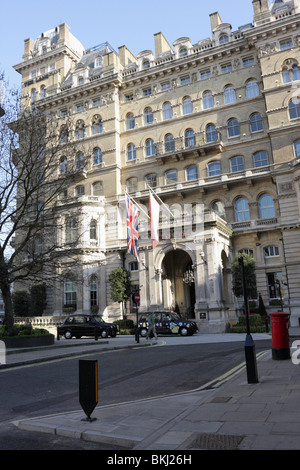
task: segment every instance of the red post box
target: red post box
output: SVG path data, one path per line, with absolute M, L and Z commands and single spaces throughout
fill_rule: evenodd
M 289 332 L 288 333 L 290 314 L 282 312 L 275 312 L 270 314 L 271 319 L 272 335 L 272 358 L 275 360 L 281 360 L 290 359 L 290 355 Z

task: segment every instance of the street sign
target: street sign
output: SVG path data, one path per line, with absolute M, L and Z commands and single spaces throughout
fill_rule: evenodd
M 135 292 L 137 293 L 134 293 L 132 299 L 133 297 L 133 301 L 137 304 L 139 304 L 140 300 L 140 296 L 139 292 Z

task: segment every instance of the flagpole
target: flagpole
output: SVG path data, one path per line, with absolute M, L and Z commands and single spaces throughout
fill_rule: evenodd
M 125 196 L 126 196 L 130 199 L 131 199 L 133 203 L 137 206 L 139 210 L 145 214 L 150 221 L 150 217 L 149 216 L 139 205 L 127 192 L 125 192 Z
M 148 188 L 153 194 L 161 203 L 166 209 L 172 217 L 176 217 L 174 215 L 165 204 L 157 194 L 156 194 L 148 183 L 146 183 Z

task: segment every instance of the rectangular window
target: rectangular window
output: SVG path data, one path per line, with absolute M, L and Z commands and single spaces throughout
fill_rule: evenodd
M 101 105 L 101 99 L 99 98 L 97 98 L 93 100 L 93 107 L 96 107 Z
M 31 72 L 31 78 L 36 78 L 37 74 L 36 70 L 35 70 Z
M 293 47 L 293 41 L 290 39 L 286 39 L 280 42 L 280 50 L 285 50 Z
M 243 171 L 244 169 L 244 164 L 243 157 L 235 157 L 230 160 L 231 165 L 231 171 L 234 172 Z
M 252 57 L 246 57 L 248 58 L 243 58 L 243 67 L 247 67 L 252 66 L 255 64 L 254 58 Z
M 232 72 L 233 68 L 232 69 L 232 64 L 230 63 L 226 64 L 224 64 L 221 66 L 221 70 L 223 74 L 225 73 Z
M 300 140 L 296 142 L 295 141 L 294 146 L 295 156 L 296 158 L 300 158 Z
M 205 79 L 209 78 L 211 77 L 211 73 L 210 70 L 206 70 L 201 72 L 200 71 L 200 76 L 202 80 Z
M 183 76 L 185 77 L 181 77 L 180 80 L 180 84 L 183 85 L 190 84 L 191 82 L 190 76 Z
M 78 104 L 76 107 L 77 112 L 81 112 L 85 109 L 84 108 L 83 104 Z
M 276 246 L 269 246 L 265 248 L 264 249 L 264 256 L 268 258 L 271 257 L 278 257 L 279 255 L 279 248 Z
M 143 89 L 143 96 L 150 96 L 152 94 L 152 90 L 151 87 L 149 88 Z
M 161 90 L 164 91 L 165 91 L 171 88 L 170 82 L 163 82 L 161 85 Z

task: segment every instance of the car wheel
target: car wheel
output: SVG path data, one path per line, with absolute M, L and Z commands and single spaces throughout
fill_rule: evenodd
M 186 327 L 182 327 L 180 330 L 180 335 L 183 336 L 188 336 L 189 332 L 188 334 L 188 329 Z
M 108 336 L 108 334 L 106 330 L 102 330 L 101 333 L 101 337 L 103 338 L 107 338 Z
M 112 338 L 116 337 L 116 332 L 114 331 L 112 331 L 111 336 Z
M 72 334 L 71 331 L 66 331 L 64 334 L 65 339 L 71 339 L 72 338 Z
M 147 329 L 146 328 L 142 328 L 141 327 L 140 332 L 141 337 L 146 337 L 147 333 Z

